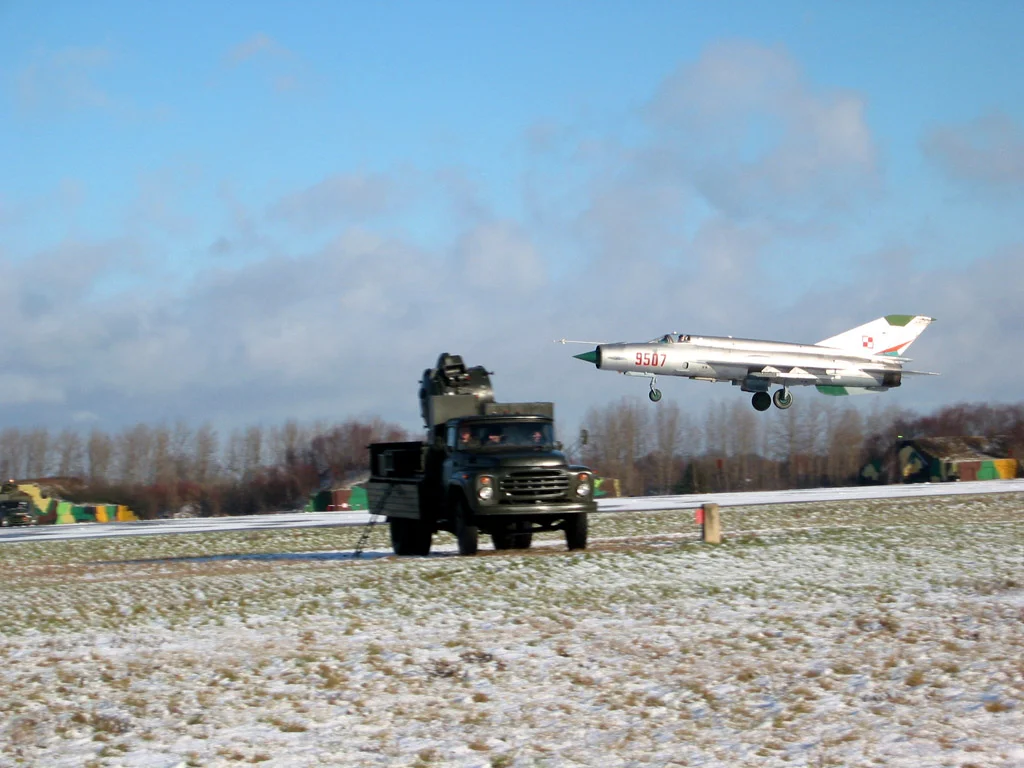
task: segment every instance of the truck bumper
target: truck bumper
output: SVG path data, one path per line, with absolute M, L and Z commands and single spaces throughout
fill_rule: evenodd
M 515 516 L 519 517 L 536 516 L 556 517 L 570 514 L 587 513 L 597 512 L 597 503 L 592 500 L 584 502 L 553 504 L 502 504 L 486 505 L 478 504 L 474 510 L 475 517 L 492 517 Z

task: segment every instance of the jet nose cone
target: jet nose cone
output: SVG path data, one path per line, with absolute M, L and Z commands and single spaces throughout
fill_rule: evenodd
M 596 365 L 597 361 L 597 354 L 596 350 L 589 351 L 579 354 L 572 356 L 576 359 L 579 359 L 592 364 Z

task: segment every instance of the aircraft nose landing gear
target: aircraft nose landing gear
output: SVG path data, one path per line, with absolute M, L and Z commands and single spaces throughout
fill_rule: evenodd
M 776 407 L 782 410 L 788 409 L 792 404 L 793 400 L 793 396 L 786 387 L 778 390 L 773 394 L 772 399 Z
M 661 400 L 662 396 L 662 392 L 656 388 L 656 377 L 652 377 L 651 382 L 649 396 L 650 400 L 655 403 Z
M 756 392 L 752 398 L 752 403 L 754 408 L 759 411 L 765 411 L 771 406 L 772 400 L 771 396 L 766 392 Z

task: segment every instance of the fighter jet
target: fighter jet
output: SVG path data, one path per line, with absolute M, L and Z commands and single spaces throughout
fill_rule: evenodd
M 650 400 L 657 403 L 663 395 L 656 386 L 659 375 L 684 377 L 700 381 L 729 382 L 752 394 L 752 404 L 757 411 L 765 411 L 774 403 L 778 409 L 788 409 L 794 398 L 789 388 L 798 385 L 812 385 L 825 395 L 844 395 L 886 391 L 901 384 L 903 375 L 939 375 L 931 372 L 906 370 L 903 365 L 910 360 L 903 356 L 908 347 L 933 321 L 931 317 L 893 314 L 872 321 L 814 344 L 808 344 L 670 333 L 645 343 L 597 343 L 596 349 L 573 356 L 601 369 L 650 378 Z M 560 343 L 591 343 L 559 339 Z M 772 386 L 780 387 L 771 394 Z

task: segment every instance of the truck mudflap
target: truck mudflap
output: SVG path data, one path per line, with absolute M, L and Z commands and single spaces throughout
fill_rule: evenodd
M 420 484 L 418 480 L 405 478 L 395 478 L 384 481 L 373 479 L 366 484 L 368 499 L 368 507 L 373 513 L 390 517 L 417 519 L 421 518 Z

